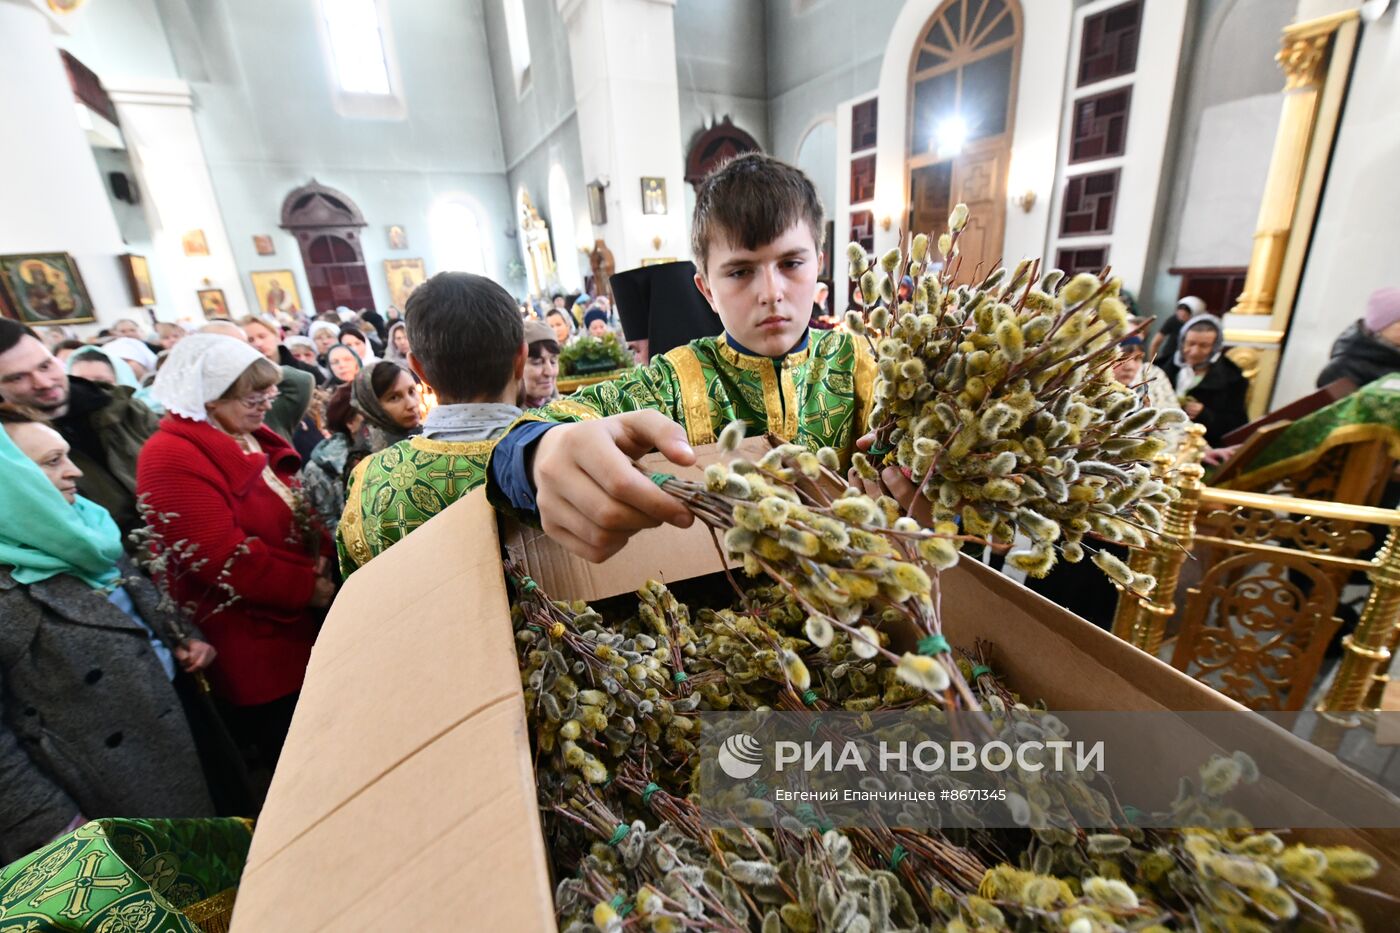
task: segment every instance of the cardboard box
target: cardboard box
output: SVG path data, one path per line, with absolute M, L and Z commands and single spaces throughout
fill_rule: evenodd
M 325 930 L 554 930 L 551 880 L 535 804 L 530 748 L 500 556 L 502 539 L 547 593 L 559 598 L 601 599 L 635 590 L 650 577 L 670 583 L 716 572 L 721 564 L 708 531 L 699 523 L 685 531 L 667 527 L 638 534 L 614 559 L 597 566 L 575 559 L 534 530 L 514 528 L 502 532 L 480 489 L 417 530 L 354 575 L 338 598 L 316 645 L 286 747 L 254 835 L 232 922 L 235 933 Z M 942 577 L 945 632 L 956 646 L 986 638 L 997 645 L 996 667 L 1013 689 L 1063 710 L 1242 710 L 1231 700 L 975 562 L 966 559 Z M 1400 886 L 1400 859 L 1394 833 L 1320 833 L 1318 842 L 1360 844 L 1385 860 L 1385 889 Z

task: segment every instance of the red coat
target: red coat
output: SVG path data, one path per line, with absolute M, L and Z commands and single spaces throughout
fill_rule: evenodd
M 249 455 L 229 436 L 209 424 L 167 415 L 139 453 L 136 491 L 158 513 L 167 515 L 160 535 L 167 545 L 184 539 L 197 546 L 187 564 L 206 561 L 203 567 L 185 574 L 171 586 L 180 604 L 200 603 L 196 621 L 219 655 L 208 672 L 214 691 L 237 706 L 271 702 L 300 689 L 318 626 L 308 608 L 316 577 L 316 559 L 302 548 L 290 508 L 261 477 L 269 458 L 277 475 L 292 487 L 300 462 L 293 448 L 271 430 L 263 426 L 254 434 L 265 454 Z M 247 553 L 235 556 L 223 579 L 239 597 L 230 607 L 214 612 L 229 596 L 217 585 L 224 565 L 246 541 Z

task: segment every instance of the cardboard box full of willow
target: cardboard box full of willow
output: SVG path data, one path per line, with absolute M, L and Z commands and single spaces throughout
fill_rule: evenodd
M 1138 544 L 1157 527 L 1170 493 L 1148 470 L 1164 415 L 1137 407 L 1136 395 L 1110 378 L 1116 342 L 1130 327 L 1112 279 L 998 270 L 975 287 L 952 286 L 965 210 L 957 210 L 932 262 L 925 237 L 868 269 L 864 255 L 851 255 L 866 309 L 847 323 L 877 351 L 876 455 L 855 458 L 862 476 L 895 464 L 926 490 L 935 507 L 926 530 L 891 502 L 844 489 L 831 454 L 782 445 L 659 481 L 703 518 L 694 529 L 644 532 L 608 563 L 591 568 L 525 531 L 511 535 L 507 569 L 519 598 L 511 611 L 493 549 L 495 524 L 478 495 L 456 505 L 351 578 L 318 644 L 291 735 L 251 852 L 234 925 L 295 918 L 286 928 L 315 928 L 329 917 L 445 923 L 471 916 L 471 927 L 536 928 L 550 923 L 550 881 L 539 833 L 541 812 L 555 871 L 554 899 L 564 926 L 610 930 L 1001 928 L 1072 930 L 1173 928 L 1264 929 L 1280 924 L 1354 925 L 1336 890 L 1385 866 L 1377 885 L 1395 884 L 1395 858 L 1384 837 L 1346 835 L 1371 855 L 1265 834 L 1142 833 L 1106 812 L 1107 831 L 944 836 L 903 830 L 826 832 L 800 825 L 744 834 L 707 832 L 686 802 L 694 710 L 721 708 L 907 708 L 918 704 L 994 711 L 1018 695 L 1061 709 L 1234 709 L 1227 700 L 1005 580 L 956 557 L 961 542 L 1010 544 L 1019 531 L 1032 543 L 1009 560 L 1033 575 L 1086 555 L 1096 539 Z M 745 606 L 688 609 L 662 586 L 708 574 L 719 565 L 708 525 L 747 574 Z M 1246 762 L 1227 759 L 1182 804 L 1219 810 L 1222 787 L 1251 776 Z M 640 589 L 636 609 L 604 616 L 585 603 Z M 1094 562 L 1131 591 L 1151 585 L 1101 551 Z

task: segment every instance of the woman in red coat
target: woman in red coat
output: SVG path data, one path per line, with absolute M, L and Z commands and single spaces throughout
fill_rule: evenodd
M 167 561 L 162 573 L 178 603 L 194 607 L 194 617 L 219 654 L 209 673 L 214 692 L 226 705 L 229 727 L 242 742 L 255 745 L 269 766 L 276 765 L 319 624 L 312 610 L 330 605 L 335 587 L 326 574 L 327 539 L 304 530 L 296 478 L 300 463 L 294 449 L 261 422 L 277 394 L 281 371 L 250 346 L 228 336 L 198 333 L 178 343 L 159 372 L 152 391 L 169 413 L 140 452 L 136 490 L 146 506 L 156 545 Z

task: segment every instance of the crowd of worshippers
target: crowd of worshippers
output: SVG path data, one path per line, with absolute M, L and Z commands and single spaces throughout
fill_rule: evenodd
M 705 309 L 723 328 L 654 357 L 651 363 L 560 401 L 556 388 L 557 356 L 580 322 L 571 306 L 539 316 L 487 277 L 439 273 L 412 292 L 400 321 L 367 314 L 288 322 L 259 317 L 208 323 L 193 332 L 165 323 L 149 334 L 133 320 L 117 323 L 106 343 L 50 346 L 30 328 L 0 318 L 0 449 L 7 475 L 0 491 L 0 865 L 97 816 L 252 815 L 281 752 L 319 627 L 340 586 L 363 565 L 483 483 L 496 507 L 529 514 L 575 553 L 602 560 L 641 528 L 692 517 L 628 464 L 654 447 L 679 463 L 733 418 L 760 434 L 794 421 L 796 440 L 850 451 L 861 433 L 874 367 L 868 350 L 853 333 L 810 328 L 823 216 L 813 185 L 798 169 L 758 154 L 740 157 L 707 179 L 698 195 L 692 247 Z M 1181 406 L 1218 439 L 1245 421 L 1245 379 L 1223 352 L 1223 325 L 1188 298 L 1149 348 L 1129 337 L 1115 373 L 1154 406 Z M 1400 368 L 1400 291 L 1380 292 L 1342 341 L 1335 365 Z M 590 300 L 581 315 L 585 330 L 612 326 L 612 310 Z M 782 409 L 770 411 L 762 388 L 777 375 Z M 881 477 L 907 505 L 896 470 Z
M 555 399 L 556 336 L 546 323 L 522 320 L 513 297 L 489 279 L 443 273 L 416 289 L 400 321 L 308 322 L 305 337 L 264 316 L 208 323 L 192 333 L 167 324 L 151 335 L 129 320 L 116 324 L 108 343 L 50 348 L 34 330 L 0 318 L 0 451 L 7 473 L 0 495 L 0 776 L 0 865 L 97 816 L 254 814 L 284 741 L 318 628 L 346 574 L 476 483 L 435 491 L 433 503 L 409 489 L 415 518 L 380 532 L 380 519 L 403 518 L 393 505 L 378 513 L 348 491 L 379 483 L 403 462 L 430 461 L 451 474 L 480 474 L 491 443 L 529 407 Z M 350 539 L 339 533 L 343 514 L 349 514 Z

